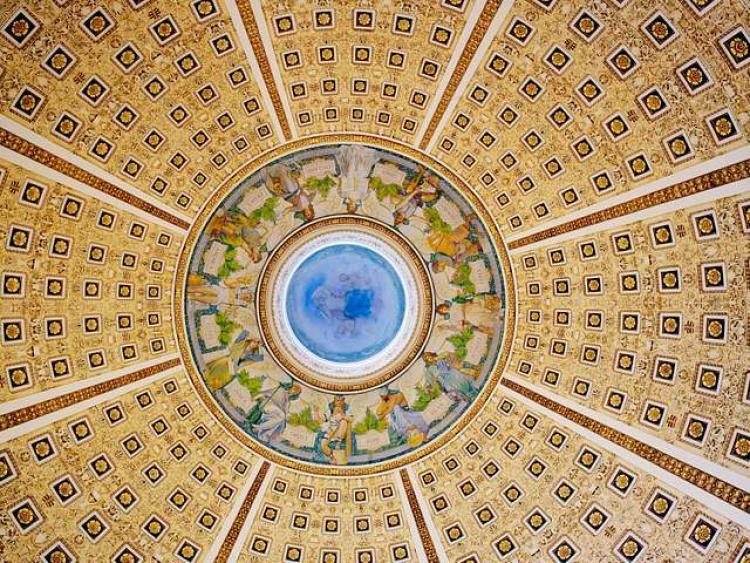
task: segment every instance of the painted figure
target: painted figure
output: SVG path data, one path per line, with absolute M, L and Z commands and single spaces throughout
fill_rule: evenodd
M 446 320 L 458 330 L 471 327 L 490 336 L 494 334 L 498 322 L 503 318 L 502 301 L 497 295 L 489 294 L 476 295 L 472 298 L 461 303 L 447 302 L 439 304 L 436 308 L 436 313 Z
M 250 280 L 243 278 L 225 279 L 222 284 L 210 284 L 201 274 L 191 273 L 188 277 L 186 287 L 188 298 L 193 301 L 211 306 L 217 306 L 222 305 L 247 308 L 254 302 L 254 294 Z
M 265 186 L 270 193 L 287 201 L 291 206 L 290 211 L 305 221 L 310 221 L 315 218 L 315 211 L 312 202 L 313 196 L 311 195 L 300 186 L 291 168 L 282 164 L 277 164 L 269 167 L 263 171 Z
M 294 177 L 291 168 L 283 164 L 275 164 L 266 168 L 262 173 L 263 180 L 266 188 L 272 195 L 285 199 L 297 191 L 300 187 L 297 181 Z
M 348 407 L 345 397 L 337 396 L 329 406 L 330 414 L 327 424 L 327 429 L 317 438 L 315 449 L 321 453 L 331 463 L 335 465 L 346 465 L 353 449 L 352 419 L 348 414 Z
M 438 355 L 432 352 L 425 352 L 422 357 L 426 367 L 426 377 L 428 385 L 437 382 L 443 391 L 450 396 L 453 401 L 466 403 L 476 398 L 477 390 L 472 379 L 463 373 L 452 367 L 445 359 L 441 359 Z
M 222 213 L 218 213 L 211 220 L 206 228 L 210 235 L 226 245 L 243 248 L 254 263 L 259 263 L 263 258 L 261 249 L 267 230 L 259 228 L 260 220 L 249 217 L 238 209 L 234 208 Z
M 442 220 L 436 209 L 429 209 L 424 213 L 430 224 L 430 232 L 427 237 L 427 242 L 434 254 L 431 263 L 434 271 L 440 271 L 449 263 L 453 265 L 459 264 L 467 258 L 476 254 L 482 250 L 477 242 L 471 240 L 471 221 L 477 218 L 472 213 L 465 216 L 463 224 L 453 228 Z
M 247 415 L 246 422 L 261 441 L 268 443 L 278 441 L 286 428 L 290 405 L 291 401 L 298 399 L 301 393 L 301 386 L 296 383 L 280 383 L 275 389 L 263 391 L 257 396 L 255 405 Z
M 407 222 L 411 216 L 413 216 L 417 209 L 429 203 L 433 203 L 439 198 L 439 179 L 425 171 L 421 166 L 417 175 L 406 183 L 405 189 L 406 194 L 397 205 L 394 211 L 394 226 Z
M 264 357 L 262 353 L 261 340 L 250 336 L 247 331 L 242 331 L 235 342 L 229 345 L 227 354 L 211 361 L 207 362 L 204 375 L 207 386 L 212 390 L 220 389 L 230 382 L 239 371 L 243 368 L 253 363 L 262 361 Z
M 291 210 L 296 217 L 304 221 L 312 221 L 315 217 L 315 210 L 312 201 L 314 197 L 302 188 L 299 189 L 286 200 L 292 205 Z
M 452 319 L 451 311 L 451 307 L 453 303 L 450 301 L 446 301 L 441 303 L 436 306 L 436 315 L 447 321 Z
M 426 439 L 429 429 L 421 413 L 411 410 L 408 402 L 403 393 L 386 387 L 380 393 L 380 402 L 376 410 L 376 415 L 379 420 L 387 420 L 390 440 L 392 445 L 405 443 L 412 447 L 418 446 Z

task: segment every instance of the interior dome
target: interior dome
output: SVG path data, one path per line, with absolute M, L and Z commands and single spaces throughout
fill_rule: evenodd
M 213 209 L 205 208 L 184 248 L 177 276 L 184 276 L 184 310 L 174 316 L 185 319 L 185 344 L 195 362 L 188 367 L 202 396 L 209 395 L 208 408 L 255 449 L 281 463 L 310 471 L 341 475 L 380 471 L 385 467 L 397 467 L 439 447 L 452 432 L 467 424 L 486 400 L 499 374 L 497 365 L 505 340 L 505 289 L 499 232 L 482 221 L 490 214 L 467 185 L 453 186 L 427 165 L 370 144 L 332 144 L 300 150 L 262 165 L 222 197 Z
M 0 560 L 12 562 L 178 562 L 389 563 L 750 561 L 750 351 L 748 334 L 750 203 L 750 27 L 747 0 L 409 0 L 207 0 L 7 1 L 0 4 Z

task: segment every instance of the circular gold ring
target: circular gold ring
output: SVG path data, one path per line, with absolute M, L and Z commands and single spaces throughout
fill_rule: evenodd
M 338 477 L 364 476 L 390 471 L 410 464 L 434 453 L 458 436 L 486 405 L 502 376 L 503 371 L 509 359 L 515 331 L 517 305 L 516 300 L 515 278 L 507 247 L 488 207 L 465 180 L 442 162 L 410 145 L 373 135 L 354 133 L 335 133 L 314 135 L 285 143 L 260 155 L 233 172 L 205 202 L 184 240 L 175 275 L 173 308 L 176 321 L 175 333 L 183 364 L 194 390 L 210 413 L 229 434 L 253 452 L 272 462 L 304 473 Z M 374 146 L 406 156 L 434 170 L 455 187 L 467 200 L 487 229 L 498 254 L 505 285 L 506 323 L 500 353 L 495 362 L 492 371 L 479 396 L 452 427 L 430 442 L 397 458 L 355 466 L 326 466 L 288 457 L 255 440 L 234 423 L 213 398 L 201 376 L 190 347 L 185 319 L 184 296 L 190 258 L 200 234 L 216 208 L 229 192 L 240 184 L 243 179 L 274 160 L 306 148 L 341 143 L 354 143 Z
M 260 275 L 256 296 L 256 315 L 265 347 L 281 367 L 291 375 L 311 386 L 328 392 L 343 393 L 355 393 L 384 385 L 408 369 L 421 354 L 429 338 L 434 316 L 434 289 L 424 261 L 414 246 L 396 230 L 374 219 L 361 216 L 341 214 L 325 217 L 306 224 L 291 233 L 279 243 L 268 258 Z M 407 336 L 408 340 L 400 347 L 396 356 L 388 360 L 384 366 L 345 379 L 327 376 L 325 371 L 298 357 L 282 335 L 276 320 L 283 313 L 274 307 L 274 295 L 280 271 L 286 260 L 295 250 L 326 233 L 343 230 L 367 233 L 393 247 L 406 262 L 414 281 L 418 295 L 415 301 L 416 321 L 414 329 Z

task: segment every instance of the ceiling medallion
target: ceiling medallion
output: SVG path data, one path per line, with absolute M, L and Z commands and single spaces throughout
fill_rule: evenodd
M 353 393 L 384 385 L 409 367 L 421 354 L 429 336 L 433 318 L 433 291 L 426 265 L 419 253 L 403 235 L 379 221 L 356 215 L 332 215 L 303 225 L 287 237 L 269 255 L 257 286 L 256 313 L 265 348 L 290 375 L 313 387 L 335 393 Z
M 375 146 L 342 142 L 308 147 L 268 158 L 233 189 L 215 195 L 187 239 L 178 270 L 177 318 L 184 324 L 177 336 L 196 390 L 219 421 L 243 442 L 268 459 L 300 470 L 335 475 L 371 473 L 404 464 L 435 450 L 476 414 L 497 381 L 496 363 L 507 356 L 506 311 L 513 299 L 506 291 L 507 256 L 486 210 L 465 185 L 461 191 L 435 170 L 440 166 Z

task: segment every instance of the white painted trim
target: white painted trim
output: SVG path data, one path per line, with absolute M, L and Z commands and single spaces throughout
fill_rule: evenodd
M 730 197 L 750 192 L 750 180 L 745 179 L 678 199 L 617 218 L 579 229 L 527 245 L 512 249 L 509 254 L 515 255 L 573 239 L 579 239 L 606 230 L 613 229 L 639 221 L 651 219 L 660 215 L 694 206 L 707 205 L 719 199 Z
M 264 498 L 266 489 L 271 481 L 275 469 L 275 465 L 269 462 L 270 466 L 268 471 L 258 491 L 252 506 L 243 525 L 240 530 L 237 539 L 227 560 L 231 562 L 239 561 L 241 553 L 245 546 L 246 541 L 260 507 L 261 501 Z M 248 479 L 249 486 L 245 487 L 249 490 L 256 478 L 259 471 L 265 460 L 266 459 L 260 458 L 258 463 L 253 469 L 252 475 Z M 233 512 L 230 514 L 232 522 L 236 514 L 233 507 Z M 205 561 L 212 561 L 212 557 L 206 557 Z M 242 497 L 243 501 L 247 493 L 245 491 Z M 221 535 L 226 535 L 222 527 Z M 228 516 L 227 521 L 231 527 L 230 519 Z M 212 546 L 211 554 L 214 551 Z M 236 510 L 239 511 L 239 505 Z
M 98 404 L 110 401 L 124 394 L 148 385 L 179 372 L 182 368 L 180 365 L 170 369 L 136 381 L 132 383 L 95 396 L 90 399 L 86 400 L 37 418 L 4 431 L 0 433 L 0 443 L 7 442 L 32 431 L 42 428 L 87 409 Z
M 115 370 L 108 370 L 103 374 L 73 382 L 28 395 L 17 399 L 9 400 L 0 404 L 0 415 L 1 415 L 70 393 L 112 380 L 121 376 L 154 366 L 180 357 L 177 353 L 170 354 L 135 364 Z
M 659 179 L 634 189 L 610 198 L 604 199 L 586 207 L 554 219 L 521 232 L 514 233 L 506 237 L 506 242 L 510 244 L 514 241 L 580 218 L 588 215 L 635 199 L 678 183 L 683 182 L 742 161 L 750 158 L 750 145 L 746 145 L 740 148 Z M 726 186 L 721 186 L 690 196 L 682 198 L 638 212 L 642 214 L 647 213 L 654 215 L 664 212 L 664 208 L 682 208 L 695 204 L 690 202 L 697 200 L 697 204 L 703 201 L 712 201 L 718 198 Z M 568 238 L 576 237 L 584 231 L 594 232 L 615 226 L 612 224 L 631 222 L 636 213 L 577 230 L 544 240 L 545 244 L 552 241 L 559 242 Z M 748 189 L 749 184 L 746 180 L 733 183 L 747 186 L 743 189 Z M 521 247 L 527 251 L 540 243 Z
M 704 457 L 675 445 L 653 435 L 644 430 L 627 424 L 607 414 L 582 405 L 571 399 L 557 394 L 506 371 L 504 377 L 518 384 L 528 388 L 584 415 L 642 442 L 714 476 L 743 489 L 750 490 L 750 477 L 739 474 L 726 467 L 710 461 Z
M 128 184 L 119 178 L 59 145 L 50 141 L 35 132 L 4 116 L 0 115 L 0 126 L 14 134 L 40 147 L 58 157 L 80 168 L 104 181 L 114 185 L 158 208 L 188 223 L 192 223 L 192 219 L 188 216 L 167 206 L 161 201 L 140 189 Z M 185 232 L 179 228 L 139 209 L 87 186 L 83 189 L 84 184 L 67 176 L 63 175 L 7 149 L 2 149 L 3 158 L 13 161 L 4 154 L 15 154 L 17 159 L 15 163 L 30 169 L 53 179 L 53 174 L 66 180 L 55 180 L 94 197 L 111 203 L 149 220 L 179 232 Z M 34 162 L 34 167 L 27 163 Z
M 272 101 L 258 63 L 257 58 L 253 50 L 240 12 L 235 0 L 225 0 L 225 4 L 231 18 L 240 43 L 247 57 L 254 79 L 262 97 L 264 106 L 272 121 L 273 127 L 278 137 L 284 142 L 287 140 L 282 129 L 277 115 L 274 110 Z
M 428 126 L 445 91 L 466 44 L 486 3 L 476 1 L 461 34 L 457 41 L 453 54 L 447 66 L 413 145 L 420 146 Z M 507 0 L 502 2 L 480 44 L 472 58 L 448 105 L 448 108 L 455 108 L 459 100 L 472 80 L 475 80 L 476 71 L 500 30 L 514 4 L 514 0 Z M 452 111 L 445 111 L 436 127 L 435 133 L 427 146 L 426 152 L 431 152 L 438 139 L 438 134 L 445 126 L 452 115 Z
M 226 515 L 223 524 L 215 536 L 215 538 L 209 550 L 203 555 L 204 561 L 214 561 L 239 512 L 244 501 L 253 484 L 264 461 L 262 458 L 258 458 L 256 464 L 252 466 L 250 474 L 241 488 L 238 492 L 237 497 L 230 510 Z M 269 470 L 250 511 L 230 554 L 228 561 L 238 561 L 239 557 L 239 551 L 244 545 L 244 540 L 249 530 L 247 523 L 252 520 L 257 511 L 258 499 L 262 498 L 262 493 L 265 489 L 266 484 L 269 479 L 271 471 Z
M 24 156 L 4 147 L 0 147 L 0 158 L 18 166 L 32 173 L 40 175 L 49 181 L 61 184 L 83 195 L 90 197 L 121 210 L 132 214 L 140 218 L 179 234 L 184 234 L 184 230 L 156 216 L 150 214 L 117 198 L 108 195 L 87 185 Z
M 635 467 L 642 469 L 676 490 L 683 492 L 717 513 L 738 523 L 746 528 L 750 528 L 750 515 L 721 500 L 700 488 L 680 478 L 622 447 L 577 424 L 547 408 L 504 386 L 503 392 L 544 414 L 556 422 L 567 427 Z M 750 489 L 750 478 L 737 474 L 730 470 L 637 429 L 612 418 L 608 415 L 577 404 L 573 401 L 557 395 L 506 372 L 504 377 L 552 399 L 559 403 L 644 443 L 746 491 Z
M 275 57 L 275 51 L 268 27 L 265 19 L 261 0 L 249 0 L 254 14 L 259 31 L 260 37 L 271 69 L 275 84 L 281 100 L 282 104 L 293 139 L 296 139 L 298 136 L 290 104 L 278 64 Z
M 418 485 L 418 478 L 414 470 L 413 466 L 407 466 L 406 470 L 412 483 L 412 486 L 415 492 L 416 498 L 423 515 L 427 529 L 433 541 L 438 557 L 438 563 L 449 563 L 445 550 L 442 544 L 441 537 L 432 519 L 428 504 L 422 493 Z M 413 520 L 413 516 L 408 508 L 408 500 L 404 499 L 407 517 L 410 521 L 410 527 Z M 417 538 L 421 546 L 421 540 L 417 532 Z M 401 483 L 400 477 L 398 480 L 401 485 Z M 411 533 L 415 533 L 413 529 Z
M 484 8 L 484 2 L 475 2 L 468 16 L 461 33 L 457 39 L 454 47 L 452 55 L 447 64 L 430 103 L 423 121 L 414 142 L 414 146 L 420 146 L 429 124 L 437 109 L 439 103 L 443 96 L 465 47 L 469 39 Z M 458 88 L 455 94 L 458 94 L 463 80 L 459 84 Z M 428 151 L 432 147 L 428 146 Z

